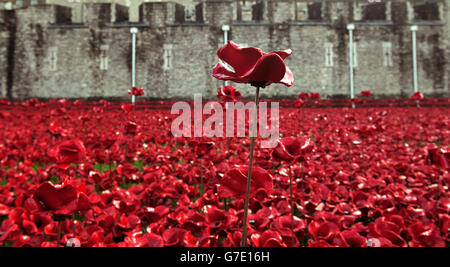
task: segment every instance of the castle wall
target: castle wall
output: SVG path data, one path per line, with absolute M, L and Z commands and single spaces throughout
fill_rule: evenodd
M 325 97 L 349 97 L 348 29 L 346 25 L 354 21 L 355 64 L 355 95 L 364 90 L 371 90 L 377 97 L 409 97 L 413 92 L 412 52 L 410 24 L 420 24 L 417 33 L 419 88 L 426 96 L 449 96 L 450 67 L 448 61 L 450 49 L 448 3 L 441 1 L 441 21 L 415 23 L 412 5 L 404 1 L 388 2 L 385 21 L 364 21 L 364 2 L 323 2 L 321 9 L 324 19 L 319 21 L 303 19 L 305 6 L 321 1 L 263 1 L 263 12 L 257 21 L 240 21 L 250 14 L 239 2 L 210 0 L 203 3 L 203 20 L 185 22 L 183 6 L 175 3 L 144 3 L 140 8 L 140 20 L 138 25 L 127 25 L 129 19 L 126 6 L 106 4 L 90 4 L 85 6 L 84 25 L 70 23 L 70 8 L 53 5 L 39 5 L 13 11 L 0 11 L 0 56 L 5 63 L 0 66 L 0 98 L 9 96 L 14 99 L 41 98 L 107 98 L 128 99 L 127 91 L 131 83 L 131 26 L 138 26 L 136 53 L 136 85 L 146 90 L 145 98 L 166 99 L 192 99 L 194 93 L 202 93 L 204 98 L 214 99 L 217 91 L 224 83 L 211 77 L 211 69 L 218 61 L 216 51 L 223 43 L 222 24 L 230 25 L 229 39 L 239 43 L 262 48 L 265 52 L 290 48 L 294 53 L 285 61 L 293 72 L 296 81 L 292 87 L 273 85 L 262 90 L 263 97 L 295 97 L 300 91 L 319 92 Z M 252 97 L 253 89 L 248 85 L 234 84 L 245 96 Z

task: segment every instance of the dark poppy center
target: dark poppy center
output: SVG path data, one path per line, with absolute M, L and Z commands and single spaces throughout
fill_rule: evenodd
M 254 81 L 249 83 L 251 84 L 249 85 L 256 87 L 264 88 L 266 87 L 268 82 L 266 81 Z

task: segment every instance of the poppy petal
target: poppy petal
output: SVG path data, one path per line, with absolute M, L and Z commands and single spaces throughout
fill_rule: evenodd
M 248 82 L 241 79 L 233 72 L 226 67 L 225 66 L 223 63 L 220 62 L 216 64 L 212 71 L 212 76 L 220 80 L 228 80 L 239 83 L 245 83 Z
M 286 65 L 286 70 L 285 74 L 283 78 L 280 82 L 281 83 L 289 87 L 293 85 L 294 81 L 294 77 L 292 71 Z
M 58 188 L 47 182 L 38 187 L 34 195 L 35 199 L 43 203 L 46 208 L 53 210 L 57 210 L 62 208 L 77 198 L 77 193 L 76 189 L 72 186 L 68 185 Z
M 240 76 L 249 71 L 264 54 L 260 49 L 252 47 L 241 47 L 233 42 L 229 40 L 226 45 L 220 48 L 217 53 L 219 58 L 230 65 L 234 70 L 237 75 Z
M 286 66 L 282 58 L 278 54 L 274 53 L 269 53 L 262 56 L 251 69 L 239 78 L 253 82 L 263 82 L 263 81 L 271 83 L 277 83 L 281 81 L 284 77 L 286 73 Z

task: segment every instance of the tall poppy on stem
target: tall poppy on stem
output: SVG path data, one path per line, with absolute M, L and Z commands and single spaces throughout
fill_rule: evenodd
M 291 215 L 291 226 L 292 242 L 292 246 L 296 245 L 295 244 L 295 236 L 293 224 L 294 222 L 293 216 L 294 212 L 293 198 L 292 179 L 292 165 L 301 159 L 307 151 L 308 152 L 311 148 L 311 139 L 302 137 L 297 138 L 291 137 L 286 137 L 288 138 L 279 139 L 276 146 L 272 152 L 272 158 L 279 161 L 286 162 L 289 166 L 289 179 Z
M 218 49 L 217 53 L 219 58 L 224 62 L 229 65 L 229 67 L 220 61 L 212 70 L 212 76 L 220 80 L 227 80 L 239 83 L 247 83 L 256 88 L 255 101 L 255 111 L 253 114 L 253 121 L 250 139 L 250 144 L 249 167 L 248 169 L 246 195 L 244 203 L 244 216 L 242 236 L 242 246 L 247 247 L 247 229 L 250 182 L 252 175 L 253 155 L 256 131 L 260 88 L 264 88 L 273 83 L 280 83 L 289 86 L 293 86 L 294 78 L 292 72 L 285 64 L 284 59 L 293 53 L 290 49 L 282 51 L 276 51 L 268 53 L 264 53 L 261 49 L 253 47 L 242 47 L 229 40 L 228 43 Z
M 412 100 L 416 102 L 417 107 L 420 107 L 420 100 L 424 99 L 424 98 L 423 94 L 419 91 L 417 92 L 415 92 L 410 98 L 410 100 Z
M 58 222 L 57 245 L 59 248 L 60 242 L 61 230 L 60 223 L 69 217 L 68 216 L 79 211 L 86 211 L 91 207 L 87 196 L 72 185 L 68 183 L 64 183 L 60 185 L 54 185 L 49 182 L 45 182 L 38 187 L 33 195 L 33 198 L 40 203 L 42 209 L 45 210 L 53 211 L 53 220 Z
M 217 93 L 217 98 L 222 102 L 225 107 L 226 110 L 227 108 L 227 104 L 228 102 L 232 102 L 234 103 L 240 100 L 242 96 L 240 92 L 233 86 L 229 85 L 226 86 L 221 88 L 220 88 Z M 230 146 L 230 138 L 227 138 L 227 150 L 229 150 Z
M 373 135 L 376 130 L 376 126 L 372 124 L 368 125 L 358 125 L 353 127 L 353 130 L 360 136 L 361 140 L 361 152 L 360 157 L 363 161 L 363 164 L 365 164 L 364 158 L 365 156 L 365 138 L 366 140 L 369 136 Z
M 203 178 L 204 178 L 203 169 L 203 160 L 204 156 L 208 155 L 213 148 L 215 147 L 215 143 L 213 142 L 203 141 L 197 142 L 199 141 L 192 141 L 188 144 L 193 147 L 195 154 L 199 157 L 200 161 L 199 160 L 198 165 L 200 172 L 200 184 L 201 188 L 200 190 L 203 194 L 205 188 Z
M 61 185 L 54 185 L 48 182 L 47 182 L 40 185 L 34 194 L 34 198 L 40 202 L 45 209 L 52 210 L 55 212 L 53 216 L 54 221 L 58 222 L 57 246 L 59 246 L 61 233 L 60 224 L 63 221 L 70 215 L 75 213 L 83 206 L 88 206 L 87 198 L 84 193 L 80 194 L 72 185 L 65 182 Z M 56 159 L 56 167 L 67 171 L 67 181 L 70 182 L 69 180 L 71 175 L 70 164 L 74 164 L 83 162 L 87 153 L 83 142 L 78 139 L 70 139 L 62 142 L 50 151 L 49 153 L 51 157 Z M 74 222 L 76 217 L 72 216 Z
M 128 90 L 128 94 L 132 96 L 132 100 L 133 114 L 133 118 L 135 114 L 134 115 L 135 106 L 135 102 L 134 100 L 136 96 L 143 96 L 144 94 L 144 90 L 135 86 L 130 90 Z

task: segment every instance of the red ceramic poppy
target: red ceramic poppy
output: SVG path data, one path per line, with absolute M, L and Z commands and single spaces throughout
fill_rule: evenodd
M 320 93 L 316 92 L 311 92 L 309 95 L 310 98 L 313 99 L 320 99 Z
M 125 133 L 128 134 L 133 135 L 137 133 L 138 126 L 137 126 L 136 122 L 132 121 L 128 121 L 125 126 Z
M 298 99 L 304 100 L 308 99 L 309 96 L 308 93 L 304 92 L 300 92 L 298 95 Z
M 321 240 L 332 241 L 335 236 L 339 233 L 339 229 L 337 225 L 335 223 L 331 222 L 327 222 L 319 223 L 315 221 L 313 221 L 309 224 L 308 229 L 309 233 L 311 234 L 314 240 Z
M 306 102 L 301 99 L 297 99 L 295 102 L 294 106 L 297 108 L 299 108 L 303 106 L 304 106 L 305 103 Z
M 248 170 L 248 166 L 238 166 L 225 173 L 224 177 L 220 180 L 220 184 L 224 187 L 220 187 L 222 196 L 227 197 L 232 197 L 238 194 L 245 194 L 246 190 Z M 265 170 L 259 167 L 255 166 L 252 169 L 251 185 L 250 194 L 251 195 L 255 194 L 257 189 L 261 188 L 267 190 L 273 187 L 272 176 Z
M 82 141 L 81 141 L 77 139 L 74 139 L 70 140 L 64 141 L 56 147 L 55 154 L 57 162 L 57 163 L 62 164 L 79 163 L 84 160 L 85 154 L 86 156 L 86 149 Z
M 369 90 L 364 90 L 366 91 L 361 91 L 360 95 L 362 96 L 360 97 L 370 97 L 372 96 L 372 92 Z
M 311 141 L 309 138 L 301 137 L 293 138 L 295 137 L 287 137 L 278 140 L 277 145 L 272 152 L 272 158 L 282 161 L 286 161 L 291 163 L 298 159 L 307 152 L 311 149 Z
M 286 247 L 286 244 L 283 243 L 282 236 L 278 232 L 270 230 L 263 232 L 259 239 L 259 246 L 262 247 Z
M 184 242 L 187 231 L 183 229 L 177 228 L 170 228 L 164 232 L 162 236 L 165 243 L 165 246 L 184 246 Z
M 233 68 L 233 70 L 229 69 L 226 65 L 220 62 L 213 68 L 212 73 L 213 77 L 222 80 L 228 80 L 239 83 L 251 83 L 249 84 L 261 83 L 265 86 L 269 85 L 272 83 L 280 83 L 290 87 L 293 83 L 294 79 L 292 72 L 284 63 L 284 59 L 293 53 L 291 50 L 279 51 L 268 53 L 263 53 L 260 49 L 252 47 L 241 47 L 229 40 L 228 43 L 220 48 L 217 52 L 219 58 Z
M 211 229 L 214 229 L 227 227 L 228 221 L 228 217 L 223 210 L 221 210 L 214 206 L 209 205 L 204 208 L 206 212 L 206 221 Z
M 412 100 L 420 100 L 424 99 L 424 97 L 422 93 L 420 92 L 416 92 L 409 98 Z
M 121 104 L 121 109 L 127 113 L 129 113 L 133 110 L 133 106 L 128 104 Z
M 199 156 L 204 156 L 210 153 L 211 150 L 215 147 L 215 143 L 210 141 L 192 141 L 188 144 L 192 147 L 194 147 L 195 154 L 196 154 Z
M 435 247 L 445 247 L 445 242 L 439 234 L 439 229 L 433 224 L 424 225 L 421 221 L 417 221 L 408 227 L 408 231 L 412 238 L 412 246 Z
M 427 148 L 428 154 L 428 159 L 430 163 L 438 165 L 442 168 L 445 169 L 449 169 L 450 167 L 449 165 L 450 161 L 450 152 L 447 148 L 443 147 L 439 148 L 435 147 L 429 147 Z
M 127 237 L 125 238 L 125 242 L 126 242 L 128 246 L 135 247 L 162 247 L 164 246 L 164 242 L 163 238 L 159 235 L 153 233 L 149 233 L 141 234 L 139 231 L 138 233 L 131 235 L 133 236 Z
M 356 97 L 353 98 L 349 101 L 352 101 L 350 102 L 358 105 L 363 103 L 363 100 L 360 99 Z
M 367 244 L 367 239 L 359 234 L 355 231 L 346 230 L 338 234 L 334 241 L 334 243 L 340 246 L 347 247 L 365 247 Z
M 132 87 L 132 89 L 127 91 L 129 92 L 128 93 L 129 95 L 140 96 L 144 95 L 144 93 L 143 89 L 141 89 L 137 87 Z
M 44 208 L 63 214 L 69 214 L 76 210 L 77 204 L 78 193 L 76 189 L 72 185 L 68 184 L 58 185 L 54 185 L 49 182 L 47 182 L 40 185 L 35 192 L 33 196 L 38 201 L 42 204 Z
M 241 93 L 233 86 L 230 85 L 220 88 L 217 94 L 218 99 L 219 99 L 224 102 L 235 102 L 240 100 L 242 96 Z

